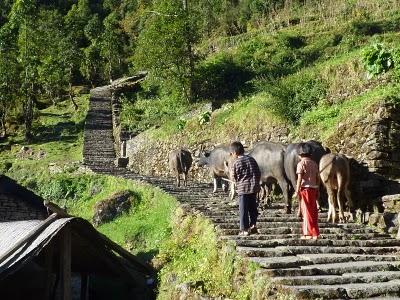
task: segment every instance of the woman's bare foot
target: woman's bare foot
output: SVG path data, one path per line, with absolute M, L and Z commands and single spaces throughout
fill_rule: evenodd
M 304 235 L 299 238 L 305 240 L 311 239 L 311 236 L 304 236 Z
M 313 236 L 312 238 L 313 240 L 317 240 L 318 238 L 318 236 Z

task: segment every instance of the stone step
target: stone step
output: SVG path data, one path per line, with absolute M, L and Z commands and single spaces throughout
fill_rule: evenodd
M 391 239 L 391 236 L 389 234 L 373 233 L 363 233 L 353 234 L 349 235 L 348 233 L 324 233 L 326 234 L 321 234 L 320 239 L 343 240 L 382 240 Z M 258 240 L 262 241 L 262 240 L 285 239 L 299 239 L 301 235 L 299 233 L 293 234 L 294 233 L 284 234 L 257 234 L 246 236 L 238 236 L 235 230 L 235 233 L 228 235 L 222 235 L 220 238 L 224 240 L 232 240 L 236 241 L 241 240 Z
M 355 262 L 365 261 L 378 262 L 387 261 L 391 262 L 400 260 L 400 256 L 392 255 L 373 255 L 351 254 L 306 254 L 302 255 L 279 257 L 250 257 L 249 259 L 259 264 L 264 268 L 268 269 L 287 268 L 299 268 L 303 266 L 313 265 L 328 264 L 338 263 Z
M 291 268 L 264 269 L 262 273 L 272 276 L 290 277 L 295 276 L 304 276 L 327 275 L 342 275 L 345 273 L 374 272 L 381 271 L 399 271 L 400 263 L 399 261 L 351 261 L 347 262 L 340 263 L 318 264 L 314 264 L 301 266 L 298 268 Z
M 276 283 L 282 285 L 298 286 L 321 285 L 336 285 L 340 284 L 361 283 L 381 282 L 385 282 L 396 279 L 400 279 L 400 271 L 376 271 L 374 272 L 348 273 L 345 273 L 341 275 L 324 275 L 302 276 L 278 277 L 273 277 L 271 280 Z
M 343 247 L 321 246 L 313 245 L 311 246 L 280 246 L 272 248 L 245 247 L 237 246 L 236 249 L 243 254 L 247 256 L 272 257 L 287 256 L 303 254 L 320 254 L 325 253 L 348 254 L 367 254 L 378 255 L 399 253 L 400 247 Z
M 366 297 L 370 297 L 384 295 L 400 295 L 400 280 L 396 279 L 386 282 L 357 283 L 354 284 L 328 285 L 295 286 L 293 287 L 287 286 L 287 287 L 297 294 L 298 297 L 301 297 L 313 299 L 319 298 L 328 299 L 365 299 Z
M 282 227 L 259 228 L 258 229 L 261 234 L 301 234 L 301 228 L 299 227 L 295 228 L 282 226 Z M 366 228 L 358 229 L 354 229 L 349 233 L 339 228 L 320 228 L 320 235 L 329 234 L 341 234 L 339 235 L 348 234 L 352 234 L 375 233 L 374 229 Z M 237 235 L 239 232 L 239 226 L 228 229 L 222 229 L 218 227 L 220 231 L 223 235 Z
M 298 238 L 288 239 L 279 239 L 261 240 L 253 239 L 253 240 L 237 238 L 235 241 L 237 246 L 246 247 L 261 247 L 259 248 L 267 247 L 290 246 L 318 246 L 353 247 L 381 247 L 396 246 L 400 246 L 400 240 L 392 239 L 366 240 L 341 240 L 333 239 L 303 240 Z

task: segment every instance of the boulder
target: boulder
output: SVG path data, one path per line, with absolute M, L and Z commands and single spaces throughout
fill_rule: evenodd
M 94 215 L 92 220 L 95 225 L 98 226 L 107 222 L 111 221 L 124 213 L 128 212 L 132 205 L 135 199 L 131 191 L 125 191 L 119 192 L 112 195 L 108 198 L 104 200 L 97 202 L 94 208 Z

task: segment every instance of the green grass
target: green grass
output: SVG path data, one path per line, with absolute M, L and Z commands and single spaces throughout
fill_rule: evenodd
M 357 117 L 362 116 L 367 113 L 367 108 L 373 104 L 382 101 L 398 101 L 398 96 L 400 88 L 396 83 L 388 86 L 381 86 L 345 102 L 328 106 L 322 105 L 311 111 L 306 113 L 301 120 L 300 125 L 295 129 L 296 135 L 306 138 L 316 138 L 320 140 L 325 140 L 330 136 L 334 134 L 339 123 L 343 122 L 348 119 L 353 119 Z

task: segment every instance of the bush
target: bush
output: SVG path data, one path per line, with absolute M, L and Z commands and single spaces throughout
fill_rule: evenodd
M 380 43 L 376 43 L 371 46 L 365 49 L 362 55 L 363 63 L 366 70 L 370 78 L 372 77 L 388 71 L 388 70 L 394 66 L 394 61 L 393 54 L 392 50 L 388 49 L 384 44 Z
M 233 59 L 232 55 L 222 53 L 199 65 L 196 71 L 195 89 L 198 98 L 202 99 L 219 100 L 231 100 L 238 96 L 239 92 L 246 88 L 246 82 L 250 80 L 253 74 L 245 67 L 239 64 Z
M 298 75 L 288 77 L 279 81 L 277 81 L 268 86 L 272 97 L 270 108 L 277 114 L 286 118 L 297 125 L 302 115 L 318 104 L 318 102 L 324 98 L 326 93 L 326 84 L 321 79 L 316 78 L 315 74 L 308 73 L 302 73 Z
M 89 197 L 91 193 L 92 187 L 102 180 L 100 177 L 95 177 L 88 175 L 71 176 L 69 175 L 61 174 L 52 177 L 50 181 L 48 178 L 39 179 L 36 185 L 37 187 L 37 191 L 44 199 L 57 202 L 61 200 L 68 199 L 74 199 L 84 197 Z

